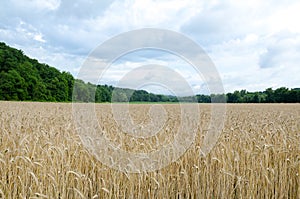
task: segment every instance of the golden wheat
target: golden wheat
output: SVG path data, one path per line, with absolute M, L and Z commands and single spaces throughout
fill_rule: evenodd
M 199 105 L 200 111 L 200 119 L 195 142 L 182 157 L 161 170 L 134 174 L 121 172 L 110 168 L 104 165 L 93 156 L 82 144 L 77 133 L 72 114 L 72 104 L 53 103 L 7 102 L 0 102 L 0 198 L 300 198 L 300 105 L 268 104 L 252 104 L 227 105 L 227 112 L 225 126 L 217 144 L 207 156 L 202 156 L 200 151 L 203 138 L 209 127 L 211 105 Z M 141 138 L 133 139 L 126 135 L 113 119 L 109 104 L 97 104 L 96 109 L 101 128 L 114 145 L 126 150 L 136 152 L 147 152 L 155 150 L 172 140 L 180 119 L 179 105 L 163 105 L 168 115 L 168 119 L 163 129 L 155 136 L 148 138 L 146 142 Z M 146 124 L 149 119 L 148 113 L 151 105 L 130 105 L 132 119 L 141 124 Z

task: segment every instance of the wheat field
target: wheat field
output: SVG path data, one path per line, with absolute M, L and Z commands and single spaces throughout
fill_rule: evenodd
M 200 116 L 195 140 L 188 150 L 176 161 L 161 169 L 151 172 L 131 173 L 121 172 L 103 164 L 83 145 L 77 132 L 72 115 L 72 104 L 66 103 L 9 102 L 0 102 L 0 198 L 169 198 L 300 198 L 300 104 L 228 104 L 224 128 L 218 142 L 207 156 L 201 155 L 201 143 L 209 125 L 211 105 L 207 104 L 199 104 Z M 178 122 L 180 113 L 178 104 L 163 104 L 169 119 L 158 135 L 159 140 L 151 138 L 131 140 L 126 137 L 113 119 L 109 104 L 97 104 L 96 108 L 100 126 L 114 144 L 121 144 L 124 150 L 148 152 L 159 148 L 161 144 L 172 140 L 174 129 L 178 128 Z M 145 122 L 149 119 L 147 114 L 152 104 L 130 104 L 131 117 L 138 122 Z

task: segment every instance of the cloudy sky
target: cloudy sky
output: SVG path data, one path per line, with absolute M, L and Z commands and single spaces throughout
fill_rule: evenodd
M 251 91 L 258 91 L 270 87 L 277 88 L 282 86 L 291 87 L 300 87 L 300 2 L 296 0 L 289 0 L 285 1 L 267 0 L 240 1 L 236 0 L 225 1 L 217 0 L 206 1 L 198 0 L 142 0 L 106 1 L 90 0 L 2 0 L 0 8 L 0 40 L 11 46 L 21 49 L 29 56 L 62 70 L 71 72 L 76 77 L 82 65 L 90 53 L 105 41 L 121 33 L 142 28 L 155 28 L 172 30 L 189 37 L 205 50 L 213 62 L 220 75 L 226 92 L 243 89 Z M 132 70 L 143 65 L 156 64 L 167 66 L 179 73 L 190 85 L 195 93 L 207 93 L 205 83 L 201 76 L 197 75 L 190 65 L 178 57 L 165 52 L 146 50 L 142 52 L 131 53 L 116 60 L 98 82 L 116 85 L 128 73 Z

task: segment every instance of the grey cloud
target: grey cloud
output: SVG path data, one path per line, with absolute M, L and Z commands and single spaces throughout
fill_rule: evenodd
M 300 34 L 293 34 L 289 32 L 282 32 L 272 36 L 271 40 L 272 42 L 268 44 L 267 43 L 267 48 L 265 53 L 261 54 L 259 58 L 259 64 L 260 68 L 267 68 L 278 67 L 282 66 L 283 67 L 287 67 L 294 66 L 300 62 Z
M 188 22 L 183 26 L 181 27 L 181 31 L 194 37 L 197 38 L 197 41 L 205 45 L 213 44 L 222 42 L 222 41 L 237 37 L 238 33 L 236 30 L 238 21 L 236 20 L 239 10 L 235 10 L 227 4 L 224 3 L 214 7 L 206 9 L 197 15 Z
M 278 64 L 278 57 L 280 54 L 280 50 L 275 48 L 271 48 L 267 49 L 267 52 L 263 53 L 260 57 L 259 62 L 259 66 L 262 68 L 269 68 L 278 66 L 279 62 Z
M 181 27 L 181 31 L 186 34 L 190 35 L 203 45 L 209 46 L 209 45 L 222 43 L 232 39 L 241 38 L 248 34 L 252 33 L 260 35 L 269 34 L 269 31 L 264 21 L 274 13 L 283 9 L 290 4 L 284 1 L 280 2 L 273 0 L 267 0 L 259 4 L 259 8 L 255 6 L 256 2 L 250 3 L 244 3 L 245 5 L 238 3 L 223 1 L 218 2 L 215 6 L 206 6 L 199 14 L 195 16 L 189 21 Z M 289 1 L 292 2 L 296 1 Z
M 22 45 L 26 48 L 26 43 L 32 45 L 32 38 L 26 36 L 27 31 L 32 33 L 37 32 L 41 34 L 48 44 L 43 45 L 37 42 L 36 44 L 52 50 L 56 50 L 79 55 L 87 54 L 95 47 L 95 43 L 99 43 L 107 32 L 103 30 L 103 33 L 95 31 L 91 30 L 94 28 L 89 24 L 89 21 L 102 15 L 109 6 L 112 1 L 78 1 L 62 0 L 57 8 L 53 10 L 42 10 L 34 9 L 34 6 L 21 7 L 16 0 L 16 2 L 4 0 L 0 8 L 1 29 L 9 29 L 10 34 L 15 35 L 13 38 L 9 34 L 5 35 L 0 35 L 0 39 L 15 45 Z M 23 31 L 19 31 L 21 27 Z
M 98 1 L 96 0 L 92 1 L 82 0 L 75 1 L 71 0 L 62 0 L 59 8 L 56 12 L 57 16 L 60 17 L 64 18 L 69 17 L 73 17 L 79 20 L 101 16 L 105 10 L 109 7 L 113 0 Z
M 143 85 L 154 86 L 154 85 L 159 86 L 166 88 L 178 96 L 182 95 L 183 96 L 190 96 L 194 95 L 192 89 L 188 83 L 180 74 L 169 68 L 164 66 L 154 65 L 146 65 L 132 70 L 128 73 L 118 82 L 117 87 L 123 87 L 136 89 Z

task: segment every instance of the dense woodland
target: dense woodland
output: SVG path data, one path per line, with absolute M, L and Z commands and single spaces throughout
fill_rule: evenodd
M 75 78 L 68 72 L 61 72 L 55 68 L 43 63 L 39 63 L 36 59 L 32 59 L 28 57 L 20 50 L 8 46 L 4 43 L 0 41 L 0 100 L 31 101 L 43 101 L 66 102 L 76 101 L 85 102 L 124 102 L 128 101 L 135 102 L 176 102 L 180 101 L 189 102 L 210 103 L 211 101 L 216 102 L 222 102 L 224 98 L 229 103 L 291 103 L 300 102 L 300 88 L 291 89 L 283 87 L 275 89 L 269 88 L 264 91 L 256 92 L 249 92 L 245 90 L 238 91 L 221 95 L 196 95 L 196 97 L 179 97 L 154 94 L 143 90 L 136 90 L 121 88 L 116 88 L 112 86 L 104 85 L 94 85 Z

